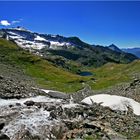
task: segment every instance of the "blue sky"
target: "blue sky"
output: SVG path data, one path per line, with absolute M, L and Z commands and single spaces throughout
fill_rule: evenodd
M 127 47 L 140 47 L 140 2 L 132 2 L 128 1 L 122 2 L 121 1 L 115 2 L 107 1 L 109 2 L 101 1 L 100 2 L 90 1 L 86 2 L 82 1 L 60 1 L 54 1 L 30 2 L 26 1 L 22 2 L 12 2 L 8 1 L 2 2 L 1 0 L 0 5 L 0 21 L 6 20 L 12 25 L 4 27 L 5 26 L 0 25 L 1 28 L 6 28 L 16 26 L 23 26 L 28 29 L 37 32 L 52 34 L 58 34 L 66 36 L 77 36 L 83 40 L 91 44 L 109 45 L 113 43 L 117 45 L 122 48 Z

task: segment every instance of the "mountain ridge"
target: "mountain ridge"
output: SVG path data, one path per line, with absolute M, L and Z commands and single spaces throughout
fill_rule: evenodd
M 140 47 L 138 48 L 128 48 L 122 49 L 122 51 L 133 54 L 140 58 Z
M 119 52 L 123 52 L 122 51 L 120 48 L 113 44 L 110 45 L 106 47 L 110 48 L 109 49 Z
M 94 47 L 91 45 L 82 41 L 77 37 L 66 37 L 58 35 L 42 34 L 37 33 L 18 27 L 20 28 L 1 29 L 0 32 L 0 36 L 7 39 L 12 41 L 22 48 L 27 50 L 37 55 L 39 55 L 55 64 L 57 64 L 57 63 L 54 58 L 56 58 L 64 62 L 64 67 L 66 67 L 65 64 L 66 63 L 70 61 L 78 63 L 79 64 L 77 65 L 98 67 L 103 65 L 109 62 L 122 63 L 128 63 L 138 58 L 136 56 L 128 53 L 115 51 L 103 46 L 97 45 Z

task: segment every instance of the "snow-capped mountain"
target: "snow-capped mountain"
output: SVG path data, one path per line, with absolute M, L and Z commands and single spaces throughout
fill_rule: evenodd
M 67 42 L 67 38 L 57 35 L 53 35 L 41 34 L 35 33 L 25 29 L 26 28 L 20 27 L 16 27 L 18 28 L 2 29 L 1 31 L 4 37 L 5 34 L 5 36 L 8 40 L 12 40 L 18 44 L 16 45 L 18 45 L 23 48 L 29 49 L 38 50 L 45 48 L 45 47 L 53 49 L 59 49 L 63 47 L 70 47 L 75 46 L 77 45 L 72 43 L 68 41 Z
M 16 27 L 18 28 L 1 29 L 0 32 L 0 37 L 5 38 L 14 42 L 20 47 L 29 51 L 37 55 L 39 55 L 52 62 L 58 65 L 64 65 L 64 63 L 68 61 L 67 60 L 79 62 L 77 63 L 88 66 L 93 66 L 98 67 L 104 64 L 109 62 L 120 63 L 128 63 L 138 58 L 135 55 L 126 53 L 125 52 L 112 49 L 110 49 L 107 47 L 97 45 L 96 47 L 84 42 L 77 37 L 66 37 L 58 35 L 44 34 L 42 34 L 30 31 L 22 27 Z M 66 66 L 66 67 L 70 68 L 67 66 Z

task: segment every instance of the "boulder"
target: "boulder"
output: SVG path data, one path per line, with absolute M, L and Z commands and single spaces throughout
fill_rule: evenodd
M 24 104 L 28 106 L 32 106 L 36 103 L 34 101 L 30 100 L 31 101 L 26 101 Z
M 46 92 L 46 91 L 42 89 L 41 91 L 42 91 L 48 96 L 53 98 L 64 99 L 65 99 L 65 100 L 70 98 L 70 96 L 68 94 L 57 91 L 53 91 L 51 90 Z

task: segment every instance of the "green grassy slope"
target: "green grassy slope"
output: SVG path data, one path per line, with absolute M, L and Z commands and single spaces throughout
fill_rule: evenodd
M 52 65 L 48 61 L 43 59 L 38 56 L 36 56 L 27 52 L 20 48 L 12 42 L 4 40 L 5 39 L 0 39 L 0 63 L 4 63 L 8 65 L 13 65 L 17 66 L 25 72 L 25 74 L 26 74 L 34 78 L 35 80 L 41 87 L 46 88 L 57 90 L 65 92 L 72 92 L 82 88 L 82 85 L 81 80 L 88 80 L 88 78 L 79 76 L 66 71 L 60 68 L 58 68 Z
M 108 87 L 113 86 L 117 84 L 124 83 L 122 82 L 127 82 L 131 81 L 135 74 L 136 75 L 140 75 L 140 60 L 138 60 L 131 63 L 127 64 L 119 64 L 109 63 L 101 67 L 96 69 L 94 69 L 90 70 L 94 73 L 95 79 L 97 79 L 96 83 L 95 83 L 90 86 L 94 87 L 92 88 L 97 90 L 100 89 L 104 89 Z
M 41 58 L 41 57 L 31 54 L 28 52 L 20 48 L 15 44 L 13 42 L 7 41 L 3 39 L 0 39 L 0 63 L 15 66 L 24 71 L 25 75 L 31 76 L 34 80 L 40 87 L 45 88 L 62 91 L 65 92 L 74 92 L 82 88 L 83 88 L 82 82 L 84 81 L 84 82 L 88 84 L 95 90 L 99 90 L 104 89 L 117 84 L 125 82 L 129 82 L 132 78 L 134 74 L 140 74 L 140 61 L 138 60 L 128 64 L 119 64 L 109 63 L 104 65 L 104 66 L 97 68 L 88 68 L 90 67 L 79 68 L 82 70 L 90 71 L 94 73 L 94 75 L 92 76 L 83 77 L 69 72 L 59 67 L 56 67 L 46 60 Z M 96 81 L 93 81 L 95 77 Z

